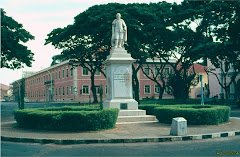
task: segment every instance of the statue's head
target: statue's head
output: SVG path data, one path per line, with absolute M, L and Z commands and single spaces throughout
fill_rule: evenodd
M 121 14 L 119 13 L 117 13 L 116 16 L 117 19 L 120 19 L 121 18 Z

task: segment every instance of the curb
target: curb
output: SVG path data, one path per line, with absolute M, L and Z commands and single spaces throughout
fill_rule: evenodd
M 102 143 L 100 144 L 107 143 L 134 143 L 153 142 L 169 142 L 180 141 L 199 140 L 203 139 L 220 138 L 226 137 L 239 136 L 240 134 L 240 130 L 236 130 L 238 131 L 225 132 L 208 134 L 195 135 L 179 136 L 170 136 L 155 138 L 146 138 L 126 139 L 111 139 L 83 140 L 71 140 L 51 139 L 37 139 L 29 138 L 13 137 L 9 137 L 1 136 L 1 140 L 3 141 L 16 142 L 31 143 L 50 144 L 57 144 L 61 145 L 76 144 L 95 144 Z

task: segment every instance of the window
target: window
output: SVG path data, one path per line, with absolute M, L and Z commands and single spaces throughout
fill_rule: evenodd
M 44 83 L 45 81 L 45 75 L 44 77 Z
M 159 94 L 160 92 L 160 88 L 156 85 L 154 85 L 154 93 Z
M 45 89 L 44 91 L 44 97 L 45 95 Z
M 57 79 L 57 72 L 55 72 L 55 79 Z
M 68 78 L 68 69 L 66 69 L 66 78 Z
M 96 92 L 96 94 L 100 94 L 100 86 L 95 86 Z
M 67 85 L 66 91 L 66 95 L 69 95 L 69 87 Z
M 73 74 L 73 69 L 71 67 L 70 72 L 71 77 Z
M 52 72 L 52 75 L 51 80 L 54 80 L 54 72 Z
M 64 68 L 62 71 L 62 78 L 64 78 L 65 73 L 64 72 Z
M 57 87 L 55 90 L 55 94 L 57 97 Z
M 83 67 L 82 70 L 82 75 L 84 76 L 88 76 L 89 74 L 88 75 L 89 72 L 87 68 Z
M 63 85 L 63 94 L 62 94 L 64 97 L 65 93 L 65 89 Z
M 59 97 L 61 94 L 61 87 L 59 87 Z
M 144 94 L 151 94 L 151 92 L 150 85 L 144 85 Z
M 164 68 L 164 75 L 169 75 L 170 73 L 170 69 L 168 68 Z
M 96 76 L 101 76 L 101 74 L 99 70 L 96 70 L 95 73 Z
M 50 81 L 51 77 L 49 73 L 49 80 L 47 81 Z
M 144 68 L 144 73 L 145 71 L 146 75 L 151 76 L 150 72 L 150 68 Z
M 60 69 L 59 71 L 59 81 L 60 79 Z
M 52 95 L 54 95 L 54 88 L 52 88 Z
M 169 87 L 165 87 L 165 93 L 171 94 L 169 93 L 171 93 Z
M 71 89 L 71 94 L 73 94 L 73 86 L 71 86 L 70 91 Z
M 107 84 L 105 87 L 105 92 L 107 95 Z
M 155 76 L 159 75 L 160 73 L 160 69 L 159 68 L 155 68 L 154 71 Z
M 89 94 L 89 86 L 87 85 L 83 85 L 82 88 L 82 94 Z

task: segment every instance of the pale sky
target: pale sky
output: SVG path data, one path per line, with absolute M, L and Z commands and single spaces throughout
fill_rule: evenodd
M 26 43 L 29 49 L 34 53 L 34 57 L 35 61 L 32 63 L 32 67 L 26 67 L 23 69 L 15 70 L 11 70 L 4 68 L 0 68 L 0 83 L 8 85 L 12 82 L 21 78 L 22 74 L 22 71 L 38 71 L 42 69 L 50 66 L 52 59 L 51 59 L 53 55 L 60 54 L 61 50 L 55 49 L 50 45 L 44 45 L 47 34 L 51 32 L 54 28 L 64 27 L 70 24 L 73 24 L 75 16 L 84 11 L 90 7 L 97 4 L 106 4 L 111 2 L 124 3 L 141 3 L 158 2 L 162 0 L 0 0 L 0 7 L 4 9 L 7 15 L 11 17 L 19 23 L 23 24 L 24 29 L 28 30 L 34 37 L 35 35 L 35 40 L 32 40 Z M 179 3 L 183 0 L 165 0 L 168 2 L 175 2 Z

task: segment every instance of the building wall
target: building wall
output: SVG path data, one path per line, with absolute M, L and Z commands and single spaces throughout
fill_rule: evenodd
M 91 81 L 90 76 L 91 76 L 90 72 L 86 73 L 87 72 L 84 68 L 79 66 L 74 69 L 68 64 L 68 60 L 63 62 L 55 65 L 45 69 L 26 77 L 26 83 L 25 81 L 26 86 L 25 90 L 26 94 L 26 100 L 29 100 L 31 102 L 46 102 L 50 101 L 59 102 L 76 102 L 85 103 L 89 102 L 89 98 L 92 102 L 93 98 L 91 90 Z M 155 89 L 156 83 L 148 79 L 144 74 L 140 68 L 138 74 L 140 89 L 140 100 L 147 98 L 153 98 L 158 99 L 159 94 Z M 99 72 L 96 72 L 95 77 L 95 86 L 97 86 L 97 92 L 100 86 L 102 86 L 103 92 L 103 102 L 106 98 L 106 89 L 107 84 L 105 76 Z M 163 98 L 173 98 L 173 96 L 169 94 L 168 89 L 166 89 L 163 94 Z M 163 73 L 171 73 L 172 71 L 170 66 L 166 66 Z M 52 80 L 53 95 L 51 99 L 51 76 L 53 81 Z M 148 94 L 146 88 L 150 88 Z M 204 81 L 207 80 L 204 74 Z M 98 99 L 99 101 L 99 93 L 97 93 Z M 144 65 L 143 69 L 148 66 Z M 154 66 L 150 67 L 154 70 Z M 51 75 L 49 78 L 49 71 Z M 162 82 L 159 80 L 160 84 Z
M 8 95 L 9 86 L 2 84 L 0 84 L 0 100 L 1 100 L 5 99 L 6 95 L 7 97 Z
M 199 83 L 195 86 L 190 87 L 190 90 L 189 97 L 194 99 L 197 98 L 201 98 L 201 82 L 199 79 Z M 198 72 L 198 75 L 202 75 L 203 88 L 205 88 L 205 84 L 208 84 L 208 77 L 207 73 L 202 71 L 203 72 Z
M 219 81 L 223 83 L 223 77 L 221 77 L 221 73 L 222 73 L 220 69 L 221 68 L 218 68 L 212 72 L 218 75 L 217 76 L 218 77 L 215 76 L 215 75 L 210 73 L 209 76 L 209 83 L 210 93 L 210 97 L 218 97 L 220 100 L 222 93 L 226 98 L 226 94 L 225 91 L 221 86 L 219 83 Z M 230 99 L 233 99 L 234 98 L 235 88 L 233 84 L 231 84 L 230 87 L 229 91 L 230 93 Z M 226 82 L 228 85 L 231 80 L 230 76 L 229 75 L 226 79 Z M 214 67 L 210 61 L 206 62 L 208 63 L 208 67 Z M 238 82 L 240 79 L 240 74 L 236 77 L 235 81 Z M 222 66 L 225 67 L 224 61 L 223 63 L 222 61 Z M 218 82 L 218 80 L 217 77 L 220 79 L 219 80 Z M 225 68 L 222 69 L 225 70 Z M 228 73 L 230 71 L 229 69 Z M 237 86 L 236 88 L 238 88 Z M 238 90 L 239 92 L 239 89 Z

